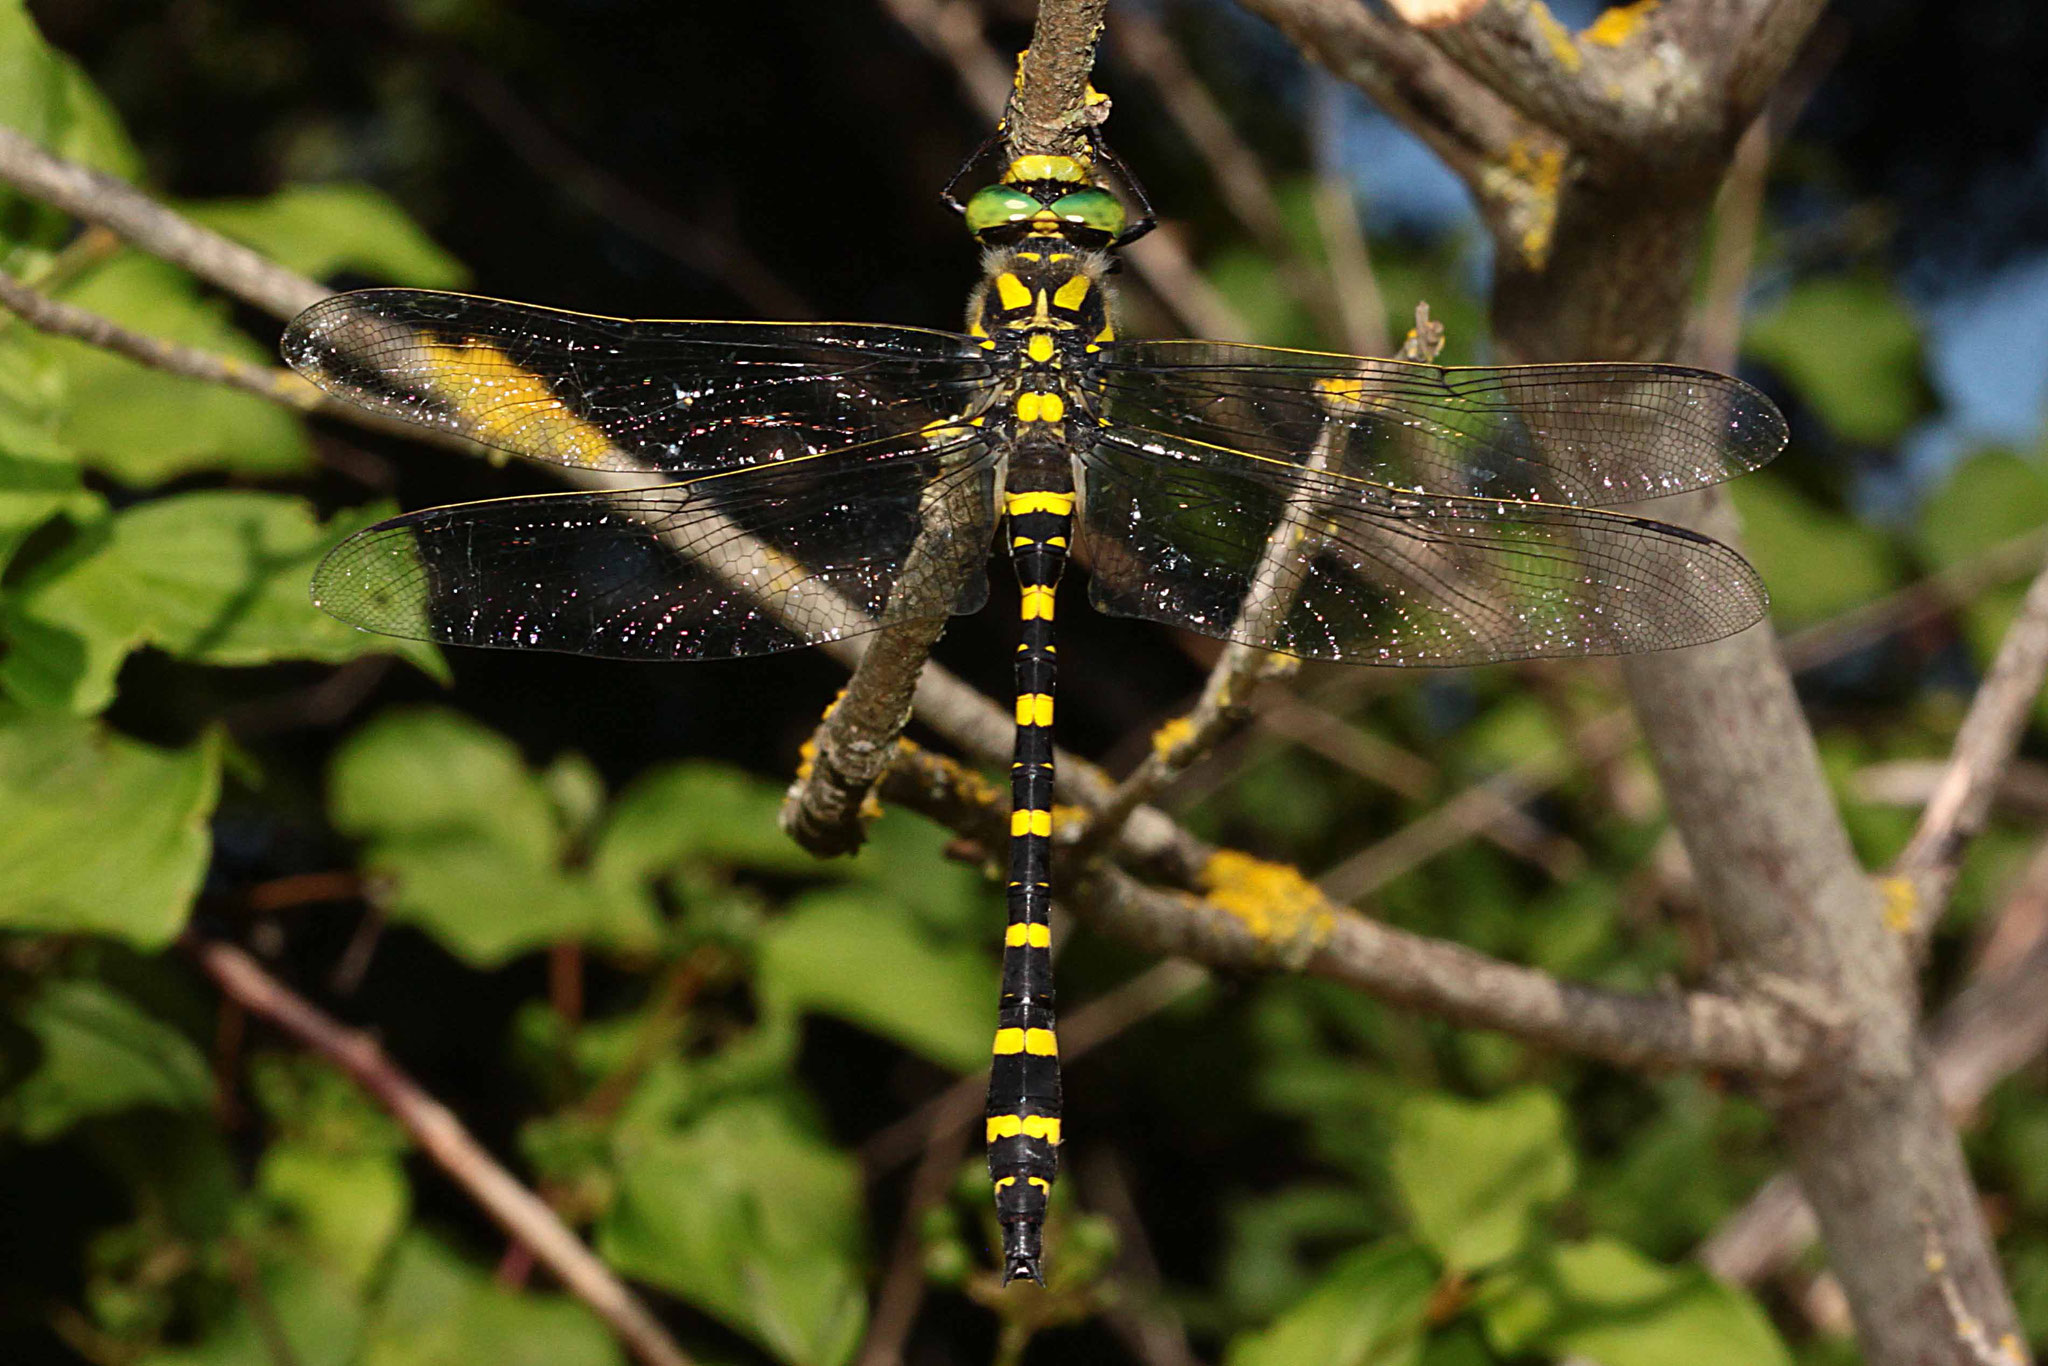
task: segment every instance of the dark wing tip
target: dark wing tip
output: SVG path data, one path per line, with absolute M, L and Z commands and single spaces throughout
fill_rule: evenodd
M 1770 464 L 1786 447 L 1789 441 L 1789 426 L 1782 412 L 1771 398 L 1745 381 L 1731 377 L 1720 377 L 1729 391 L 1729 404 L 1726 416 L 1728 443 L 1736 473 L 1746 473 Z

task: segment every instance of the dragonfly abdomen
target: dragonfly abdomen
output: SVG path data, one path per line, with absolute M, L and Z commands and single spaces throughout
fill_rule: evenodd
M 1057 1167 L 1061 1104 L 1050 933 L 1053 779 L 1053 718 L 1056 671 L 1054 635 L 1055 592 L 1068 555 L 1074 498 L 1071 492 L 1012 490 L 1005 498 L 1012 560 L 1021 589 L 1021 629 L 1016 661 L 1016 726 L 1012 781 L 1012 816 L 1002 988 L 986 1114 L 989 1164 L 1004 1241 L 1003 1278 L 1040 1280 L 1041 1232 Z

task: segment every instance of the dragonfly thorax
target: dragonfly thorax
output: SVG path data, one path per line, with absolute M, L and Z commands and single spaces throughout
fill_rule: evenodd
M 1004 349 L 1004 343 L 1019 345 L 1032 334 L 1051 334 L 1063 352 L 1077 342 L 1090 348 L 1113 339 L 1112 302 L 1107 278 L 1113 259 L 1103 251 L 1077 249 L 1057 236 L 1048 240 L 1029 239 L 1018 245 L 992 248 L 985 254 L 983 278 L 971 295 L 968 308 L 968 330 L 991 350 Z

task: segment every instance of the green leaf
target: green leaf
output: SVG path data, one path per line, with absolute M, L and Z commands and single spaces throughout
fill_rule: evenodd
M 67 105 L 63 69 L 26 12 L 22 0 L 0 0 L 0 122 L 47 146 L 53 143 L 63 126 Z
M 1976 453 L 1954 465 L 1941 487 L 1922 506 L 1914 537 L 1921 552 L 1933 564 L 1942 568 L 1976 557 L 1993 545 L 2035 530 L 2048 522 L 2048 466 L 2008 450 L 1997 449 Z
M 39 1066 L 0 1102 L 0 1115 L 30 1141 L 46 1141 L 85 1118 L 142 1107 L 197 1110 L 209 1104 L 212 1086 L 204 1058 L 186 1037 L 97 981 L 48 981 L 21 1006 L 18 1020 L 40 1044 Z
M 466 267 L 435 244 L 388 196 L 366 184 L 292 185 L 262 199 L 222 200 L 184 206 L 188 216 L 273 258 L 302 274 L 322 279 L 341 270 L 361 273 L 397 284 L 442 289 L 459 287 L 469 279 Z
M 781 798 L 780 788 L 734 767 L 708 762 L 689 762 L 651 769 L 620 794 L 605 824 L 592 861 L 610 877 L 645 878 L 694 864 L 800 875 L 830 872 L 781 831 L 778 821 Z
M 0 926 L 23 930 L 112 934 L 145 949 L 161 948 L 180 931 L 211 852 L 207 822 L 219 792 L 220 746 L 213 736 L 179 752 L 162 750 L 127 739 L 95 723 L 61 718 L 10 716 L 0 710 L 0 868 Z
M 586 869 L 565 867 L 572 853 L 545 784 L 527 769 L 513 743 L 457 713 L 436 708 L 389 711 L 356 735 L 337 754 L 330 777 L 330 809 L 337 828 L 366 841 L 365 863 L 395 883 L 387 909 L 394 918 L 416 923 L 473 966 L 488 967 L 549 943 L 589 940 L 632 951 L 652 948 L 659 927 L 651 897 L 642 885 L 592 876 Z
M 373 1311 L 362 1366 L 624 1366 L 624 1356 L 604 1326 L 582 1304 L 565 1295 L 515 1292 L 502 1286 L 431 1239 L 415 1233 L 404 1238 L 395 1252 L 383 1293 Z
M 305 501 L 281 494 L 215 490 L 174 496 L 135 506 L 114 518 L 103 537 L 33 574 L 6 607 L 5 622 L 14 647 L 0 666 L 0 684 L 25 703 L 83 714 L 103 709 L 112 699 L 120 664 L 136 649 L 152 644 L 194 664 L 252 666 L 284 658 L 338 662 L 369 653 L 401 653 L 432 674 L 441 670 L 433 648 L 358 631 L 312 606 L 306 587 L 315 565 L 339 539 L 374 517 L 368 510 L 347 514 L 322 527 Z
M 1751 323 L 1744 349 L 1784 374 L 1829 426 L 1847 440 L 1869 445 L 1889 445 L 1929 409 L 1930 392 L 1922 368 L 1922 350 L 1918 322 L 1889 282 L 1873 278 L 1836 277 L 1801 281 L 1778 306 Z
M 995 959 L 970 942 L 943 949 L 918 932 L 897 907 L 854 889 L 814 893 L 801 899 L 763 933 L 759 947 L 761 991 L 796 1008 L 833 1015 L 895 1041 L 929 1059 L 964 1073 L 986 1066 L 997 977 Z
M 265 1250 L 254 1283 L 224 1301 L 229 1308 L 194 1347 L 145 1354 L 137 1366 L 276 1366 L 284 1359 L 296 1366 L 354 1366 L 362 1343 L 365 1319 L 361 1302 L 343 1275 L 314 1258 L 289 1250 Z
M 1884 537 L 1867 526 L 1821 508 L 1784 481 L 1767 472 L 1730 484 L 1730 491 L 1743 520 L 1746 549 L 1771 588 L 1773 614 L 1781 623 L 1798 624 L 1838 613 L 1887 593 L 1897 579 L 1897 566 Z
M 0 571 L 5 571 L 30 534 L 56 517 L 65 516 L 83 524 L 103 518 L 104 500 L 82 488 L 79 466 L 67 458 L 24 451 L 20 445 L 7 441 L 4 416 L 0 416 Z
M 1405 1100 L 1397 1112 L 1390 1171 L 1411 1213 L 1417 1235 L 1454 1271 L 1468 1272 L 1510 1257 L 1527 1243 L 1537 1211 L 1568 1193 L 1574 1181 L 1574 1159 L 1565 1137 L 1565 1117 L 1559 1100 L 1549 1091 L 1529 1088 L 1486 1102 L 1469 1102 L 1438 1095 L 1415 1095 Z
M 313 1250 L 360 1288 L 367 1284 L 388 1246 L 405 1224 L 410 1208 L 410 1191 L 398 1161 L 385 1154 L 334 1154 L 306 1144 L 275 1143 L 263 1153 L 256 1183 L 265 1198 L 284 1213 Z
M 94 467 L 129 486 L 153 485 L 196 470 L 227 469 L 256 477 L 295 474 L 307 468 L 310 451 L 299 419 L 285 408 L 241 391 L 154 370 L 76 340 L 38 336 L 35 346 L 62 366 L 70 393 L 59 435 Z M 189 278 L 169 265 L 130 250 L 98 266 L 62 294 L 65 301 L 144 333 L 259 366 L 275 366 L 275 357 L 228 323 L 225 303 L 200 298 Z
M 865 1326 L 865 1291 L 860 1269 L 861 1180 L 855 1161 L 796 1128 L 780 1107 L 763 1099 L 721 1107 L 687 1130 L 663 1134 L 631 1130 L 618 1141 L 618 1198 L 598 1224 L 599 1252 L 622 1272 L 665 1289 L 709 1312 L 792 1366 L 837 1366 L 850 1358 Z
M 1229 1366 L 1411 1366 L 1419 1360 L 1428 1307 L 1438 1276 L 1431 1256 L 1408 1239 L 1395 1238 L 1352 1252 L 1335 1263 L 1308 1296 L 1282 1314 L 1267 1329 L 1235 1338 L 1225 1358 Z
M 1739 1362 L 1746 1366 L 1790 1366 L 1790 1354 L 1756 1303 L 1746 1293 L 1713 1279 L 1702 1268 L 1664 1268 L 1623 1243 L 1605 1239 L 1557 1247 L 1538 1262 L 1508 1268 L 1483 1284 L 1476 1304 L 1496 1350 L 1512 1355 L 1539 1351 L 1546 1355 L 1586 1357 L 1608 1366 L 1697 1366 L 1704 1362 Z

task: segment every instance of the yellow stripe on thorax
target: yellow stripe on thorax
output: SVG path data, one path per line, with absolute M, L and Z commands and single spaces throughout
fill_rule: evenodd
M 998 275 L 995 284 L 1000 307 L 1007 312 L 1029 307 L 1033 302 L 1033 294 L 1015 274 L 1007 271 Z

